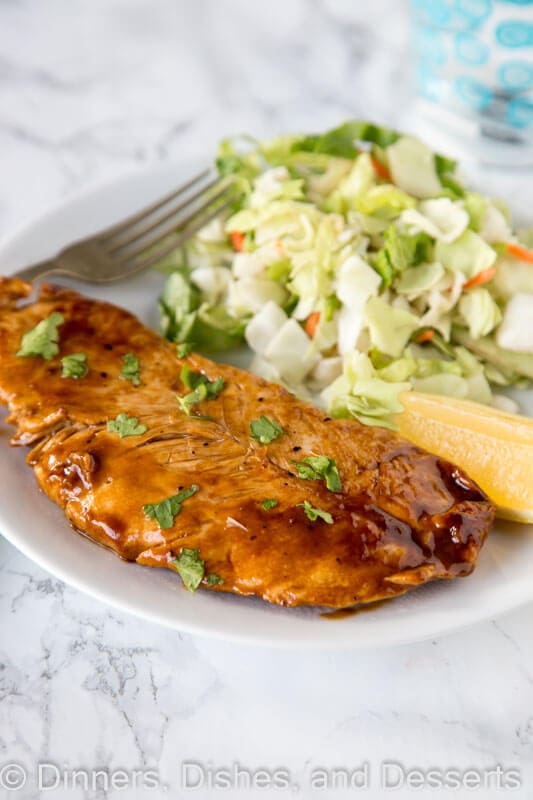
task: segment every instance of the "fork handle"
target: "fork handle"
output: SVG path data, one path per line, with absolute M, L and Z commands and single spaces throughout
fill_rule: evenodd
M 26 281 L 32 281 L 43 277 L 57 270 L 57 262 L 53 259 L 49 259 L 33 264 L 14 273 L 13 277 Z

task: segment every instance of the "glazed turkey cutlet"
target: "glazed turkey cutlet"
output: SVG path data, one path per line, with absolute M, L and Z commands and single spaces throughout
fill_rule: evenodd
M 459 468 L 411 444 L 386 429 L 364 426 L 355 420 L 331 419 L 322 411 L 246 371 L 216 363 L 160 338 L 124 309 L 83 297 L 68 289 L 46 285 L 32 301 L 33 286 L 16 279 L 0 278 L 0 401 L 9 407 L 8 421 L 17 427 L 11 444 L 32 446 L 27 459 L 42 490 L 62 509 L 73 527 L 130 562 L 177 571 L 186 587 L 258 597 L 285 606 L 309 605 L 338 608 L 390 598 L 432 580 L 457 578 L 471 573 L 494 516 L 494 508 L 482 491 Z

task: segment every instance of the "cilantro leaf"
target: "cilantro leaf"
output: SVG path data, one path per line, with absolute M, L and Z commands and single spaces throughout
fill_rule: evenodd
M 140 363 L 138 358 L 133 353 L 129 353 L 123 356 L 123 366 L 120 375 L 123 378 L 130 381 L 135 386 L 140 385 Z
M 263 415 L 258 419 L 250 422 L 250 436 L 263 444 L 268 444 L 279 437 L 284 434 L 284 429 L 276 422 Z
M 332 492 L 342 492 L 342 485 L 336 462 L 332 459 L 325 456 L 311 456 L 299 461 L 293 460 L 298 472 L 298 477 L 303 479 L 324 480 L 327 488 Z
M 186 388 L 193 390 L 199 385 L 206 382 L 201 380 L 202 373 L 195 372 L 186 364 L 184 364 L 180 372 L 180 379 Z M 205 378 L 207 376 L 202 376 Z
M 304 462 L 306 461 L 298 462 L 293 460 L 292 463 L 294 463 L 297 469 L 298 475 L 299 478 L 304 479 L 314 480 L 315 479 L 319 480 L 322 476 L 310 465 Z
M 191 370 L 188 364 L 183 364 L 180 374 L 180 379 L 187 389 L 193 390 L 196 389 L 199 385 L 206 384 L 210 382 L 209 378 L 205 374 Z
M 270 510 L 275 507 L 279 504 L 279 500 L 272 498 L 267 498 L 262 502 L 262 506 L 264 510 Z
M 192 485 L 189 489 L 184 490 L 173 496 L 157 503 L 143 505 L 143 510 L 146 516 L 157 521 L 161 529 L 167 529 L 173 526 L 176 516 L 180 513 L 182 504 L 185 500 L 193 495 L 200 488 L 196 485 Z
M 224 387 L 225 383 L 224 378 L 218 378 L 212 381 L 202 373 L 191 371 L 187 364 L 184 364 L 180 373 L 180 378 L 183 384 L 192 391 L 188 394 L 182 397 L 177 397 L 178 402 L 183 411 L 189 416 L 193 406 L 205 400 L 214 399 L 218 396 Z
M 214 573 L 211 573 L 207 576 L 206 581 L 208 586 L 221 585 L 224 583 L 224 579 L 222 578 L 218 575 Z
M 185 358 L 189 355 L 192 350 L 192 344 L 184 342 L 177 344 L 177 356 L 181 359 Z
M 208 399 L 215 398 L 218 396 L 224 387 L 225 383 L 224 378 L 220 377 L 213 381 L 205 384 L 207 391 L 207 395 Z
M 334 492 L 342 492 L 342 485 L 338 469 L 334 460 L 330 460 L 330 463 L 327 469 L 323 474 L 324 476 L 327 489 Z
M 62 377 L 67 378 L 72 378 L 76 379 L 85 377 L 88 371 L 87 360 L 87 355 L 82 352 L 66 355 L 61 359 L 62 369 Z
M 314 507 L 306 500 L 302 503 L 296 505 L 303 508 L 306 515 L 311 521 L 315 521 L 320 518 L 328 524 L 333 524 L 333 519 L 330 513 Z
M 183 548 L 179 556 L 171 562 L 176 568 L 186 588 L 192 592 L 196 591 L 204 576 L 205 572 L 205 563 L 200 557 L 198 549 L 191 549 Z
M 113 433 L 115 433 L 122 438 L 141 435 L 147 431 L 147 426 L 143 424 L 139 424 L 138 417 L 130 417 L 125 413 L 119 413 L 115 419 L 107 422 L 107 430 Z
M 193 406 L 207 399 L 207 390 L 205 384 L 202 384 L 193 391 L 182 397 L 178 395 L 176 398 L 182 410 L 186 414 L 190 416 Z
M 58 346 L 59 336 L 58 328 L 65 322 L 63 315 L 57 312 L 53 312 L 50 316 L 42 320 L 32 329 L 24 334 L 22 338 L 20 348 L 16 355 L 18 357 L 34 357 L 39 356 L 48 361 L 60 351 Z

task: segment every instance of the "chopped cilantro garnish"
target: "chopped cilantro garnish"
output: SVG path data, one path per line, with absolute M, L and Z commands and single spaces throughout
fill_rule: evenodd
M 188 343 L 179 343 L 177 346 L 177 356 L 181 359 L 185 358 L 189 355 L 192 350 L 192 344 Z
M 138 358 L 133 353 L 129 353 L 123 356 L 123 366 L 120 375 L 123 378 L 130 381 L 135 386 L 140 385 L 140 363 Z
M 264 510 L 270 510 L 275 507 L 279 504 L 279 500 L 272 498 L 267 498 L 262 502 L 262 506 Z
M 334 460 L 324 456 L 311 456 L 299 461 L 291 461 L 296 466 L 298 473 L 298 477 L 303 479 L 324 480 L 327 488 L 332 492 L 342 492 L 342 485 L 337 466 Z
M 190 549 L 184 548 L 176 559 L 171 562 L 176 568 L 186 588 L 192 592 L 196 591 L 202 580 L 205 573 L 205 563 L 200 557 L 198 549 Z
M 191 370 L 187 364 L 183 364 L 180 374 L 180 379 L 187 389 L 194 390 L 200 385 L 210 382 L 207 376 L 202 373 Z
M 41 356 L 44 360 L 49 360 L 59 352 L 59 334 L 58 329 L 65 321 L 63 315 L 57 312 L 53 312 L 50 316 L 42 320 L 32 329 L 23 335 L 19 351 L 16 353 L 17 357 L 32 357 Z
M 218 378 L 212 381 L 202 373 L 191 371 L 187 364 L 184 364 L 180 374 L 180 378 L 183 384 L 192 391 L 188 394 L 182 397 L 177 397 L 178 402 L 185 413 L 190 416 L 193 406 L 205 400 L 214 399 L 218 396 L 224 387 L 225 383 L 224 378 Z
M 87 359 L 87 355 L 82 352 L 78 353 L 75 353 L 65 356 L 61 359 L 62 369 L 62 377 L 67 378 L 72 378 L 76 379 L 84 377 L 88 373 Z
M 207 399 L 207 390 L 204 384 L 202 384 L 193 391 L 182 397 L 178 396 L 176 398 L 182 410 L 185 414 L 190 415 L 192 407 L 206 399 Z
M 315 521 L 319 518 L 326 522 L 328 524 L 333 524 L 333 519 L 330 513 L 314 507 L 307 500 L 302 503 L 296 505 L 303 508 L 306 515 L 311 521 Z
M 251 437 L 263 444 L 268 444 L 283 434 L 284 432 L 283 428 L 276 422 L 263 415 L 258 419 L 250 422 L 250 431 Z
M 215 398 L 219 395 L 223 388 L 224 388 L 225 382 L 224 378 L 220 377 L 211 382 L 204 384 L 206 386 L 208 399 Z
M 173 496 L 157 503 L 144 505 L 143 510 L 146 516 L 157 521 L 161 529 L 166 529 L 171 528 L 174 523 L 176 515 L 180 514 L 182 503 L 187 499 L 193 495 L 200 487 L 193 485 L 188 489 L 184 490 Z
M 207 576 L 206 581 L 208 586 L 221 585 L 224 583 L 224 580 L 218 575 L 214 573 L 211 573 Z
M 115 419 L 107 422 L 107 430 L 118 435 L 122 438 L 141 435 L 147 431 L 147 426 L 143 424 L 139 424 L 138 417 L 130 417 L 125 413 L 120 413 Z

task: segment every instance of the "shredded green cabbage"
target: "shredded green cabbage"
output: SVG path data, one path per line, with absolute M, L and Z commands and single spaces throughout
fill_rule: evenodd
M 505 343 L 521 335 L 506 307 L 520 293 L 520 312 L 533 315 L 533 268 L 506 253 L 507 241 L 533 245 L 531 232 L 514 233 L 502 204 L 465 188 L 457 176 L 455 161 L 435 152 L 413 137 L 357 119 L 320 134 L 284 135 L 262 142 L 246 136 L 222 141 L 215 163 L 220 174 L 233 181 L 240 198 L 229 214 L 210 223 L 159 267 L 169 275 L 159 304 L 164 335 L 177 342 L 190 342 L 205 352 L 229 348 L 246 341 L 254 354 L 252 368 L 303 397 L 313 397 L 334 415 L 355 416 L 365 424 L 394 426 L 393 416 L 401 410 L 401 393 L 413 389 L 492 403 L 492 386 L 520 385 L 533 377 L 533 350 L 524 339 L 516 352 L 498 346 L 498 332 L 505 321 Z

